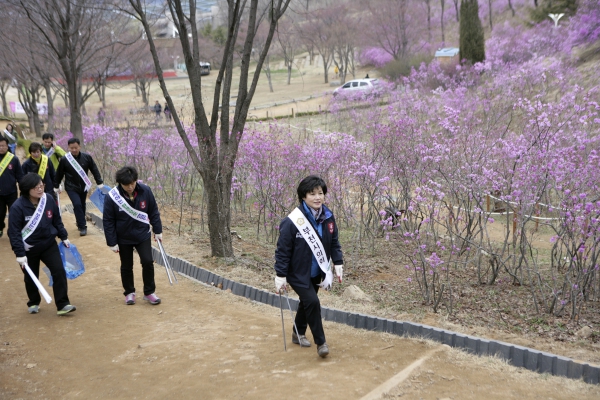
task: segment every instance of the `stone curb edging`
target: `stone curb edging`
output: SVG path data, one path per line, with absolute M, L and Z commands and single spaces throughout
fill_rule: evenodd
M 565 357 L 525 347 L 499 341 L 484 339 L 412 322 L 387 319 L 325 307 L 321 307 L 323 320 L 345 324 L 355 328 L 388 333 L 400 336 L 425 338 L 463 350 L 471 354 L 482 356 L 497 356 L 514 366 L 525 368 L 531 371 L 550 374 L 575 379 L 583 379 L 585 383 L 596 384 L 600 383 L 600 367 L 581 362 Z M 223 290 L 230 290 L 233 294 L 275 307 L 280 308 L 280 298 L 276 293 L 272 293 L 227 279 L 201 267 L 196 266 L 185 260 L 167 255 L 168 259 L 174 271 L 208 285 L 218 286 Z M 153 260 L 160 265 L 164 265 L 159 249 L 152 247 Z M 102 218 L 93 213 L 88 213 L 96 227 L 102 230 Z M 296 311 L 299 303 L 297 299 L 289 298 L 292 309 Z M 72 213 L 72 207 L 66 206 Z M 287 307 L 287 301 L 282 306 Z

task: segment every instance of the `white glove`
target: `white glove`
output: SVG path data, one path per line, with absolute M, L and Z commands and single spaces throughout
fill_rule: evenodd
M 276 292 L 279 293 L 282 289 L 287 288 L 287 282 L 286 277 L 282 277 L 276 276 L 275 279 L 275 284 Z
M 155 240 L 157 241 L 161 241 L 162 243 L 162 233 L 158 234 L 155 234 Z
M 61 191 L 60 187 L 58 188 L 54 188 L 54 192 L 58 195 L 62 192 Z
M 119 248 L 118 244 L 109 248 L 115 253 L 119 253 Z
M 27 257 L 25 256 L 23 257 L 17 257 L 16 260 L 20 265 L 23 268 L 26 263 L 27 265 Z
M 334 265 L 336 275 L 338 278 L 340 283 L 342 282 L 343 272 L 343 265 Z
M 66 239 L 62 241 L 65 246 L 65 247 L 69 248 L 71 243 L 70 242 L 68 239 Z

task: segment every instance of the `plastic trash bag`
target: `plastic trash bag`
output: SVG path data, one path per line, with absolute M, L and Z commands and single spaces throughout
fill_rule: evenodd
M 71 243 L 69 248 L 67 248 L 62 241 L 59 245 L 59 249 L 64 267 L 66 272 L 67 279 L 74 279 L 76 278 L 85 272 L 84 264 L 82 260 L 81 256 L 77 249 L 75 245 Z
M 53 286 L 53 279 L 51 273 L 51 271 L 45 266 L 43 267 L 42 268 L 43 272 L 48 276 L 49 280 L 49 285 L 47 286 Z
M 112 188 L 106 185 L 101 185 L 96 188 L 96 189 L 92 194 L 90 197 L 90 201 L 102 212 L 103 212 L 105 199 L 111 189 Z

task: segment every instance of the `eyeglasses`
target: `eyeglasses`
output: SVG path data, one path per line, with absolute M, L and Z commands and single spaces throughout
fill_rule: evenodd
M 38 185 L 33 188 L 33 189 L 38 190 L 44 190 L 45 185 L 42 183 Z

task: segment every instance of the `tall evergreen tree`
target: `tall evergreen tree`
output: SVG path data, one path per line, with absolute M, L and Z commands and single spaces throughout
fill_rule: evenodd
M 460 13 L 460 24 L 459 28 L 460 40 L 460 56 L 461 60 L 466 60 L 471 63 L 482 62 L 485 58 L 485 52 L 484 35 L 481 21 L 479 18 L 479 13 L 478 0 L 461 0 Z

